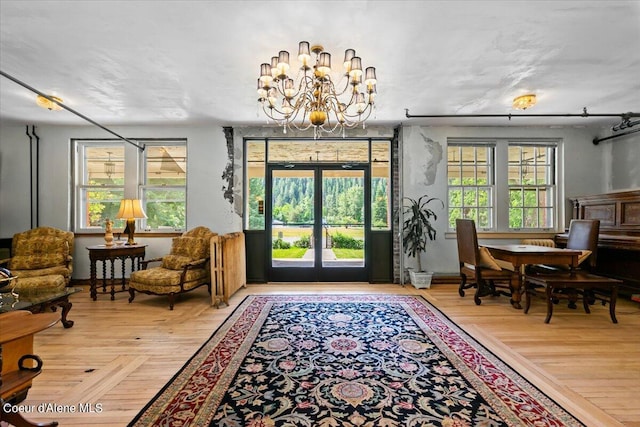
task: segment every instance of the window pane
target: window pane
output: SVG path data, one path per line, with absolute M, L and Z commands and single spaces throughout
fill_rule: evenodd
M 369 162 L 369 145 L 368 141 L 324 141 L 317 143 L 314 141 L 270 140 L 268 148 L 269 163 L 276 162 L 306 163 L 313 162 L 339 163 L 354 162 L 360 162 L 365 163 Z
M 518 229 L 523 228 L 523 210 L 519 208 L 510 208 L 509 211 L 509 227 L 512 228 Z
M 81 228 L 90 228 L 95 227 L 104 228 L 105 221 L 108 218 L 114 221 L 114 226 L 118 227 L 122 225 L 120 220 L 116 220 L 116 215 L 120 206 L 120 202 L 124 197 L 124 189 L 103 188 L 105 189 L 97 188 L 98 189 L 84 188 L 80 193 L 83 208 L 82 213 L 82 218 L 80 224 Z
M 124 185 L 124 146 L 120 144 L 115 145 L 87 146 L 84 147 L 84 170 L 82 182 L 85 185 Z
M 509 166 L 508 169 L 508 181 L 509 185 L 518 185 L 522 184 L 521 179 L 521 170 L 520 166 Z
M 475 174 L 475 166 L 463 166 L 462 169 L 462 183 L 466 185 L 473 185 L 477 183 L 476 181 Z
M 513 207 L 518 207 L 523 206 L 523 192 L 522 190 L 518 188 L 519 189 L 510 189 L 509 193 L 510 195 L 510 206 Z
M 537 216 L 538 210 L 534 208 L 525 208 L 524 211 L 524 216 L 523 220 L 525 229 L 526 228 L 534 228 L 538 226 L 537 220 Z
M 470 189 L 465 189 L 464 192 L 464 205 L 467 206 L 474 206 L 474 207 L 478 205 L 477 200 L 477 191 L 474 187 Z
M 449 189 L 449 206 L 454 207 L 458 207 L 462 206 L 462 189 L 457 187 L 454 187 Z
M 461 169 L 459 165 L 449 165 L 448 168 L 448 183 L 451 185 L 461 184 Z
M 186 185 L 186 145 L 149 145 L 145 147 L 146 154 L 146 185 L 152 186 L 165 185 Z
M 245 219 L 247 223 L 244 225 L 250 230 L 264 230 L 265 226 L 265 141 L 247 141 L 246 146 L 246 153 L 247 163 L 245 169 L 245 177 L 246 181 L 245 185 L 246 191 L 245 209 L 248 214 Z
M 164 228 L 170 228 L 176 230 L 181 230 L 185 228 L 186 220 L 186 197 L 185 190 L 180 188 L 170 189 L 150 189 L 148 188 L 143 191 L 143 199 L 146 203 L 144 208 L 148 218 L 144 222 L 147 228 L 153 229 Z

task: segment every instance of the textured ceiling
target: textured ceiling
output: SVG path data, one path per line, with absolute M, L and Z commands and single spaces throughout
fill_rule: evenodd
M 378 78 L 377 108 L 371 123 L 400 124 L 600 126 L 616 124 L 620 120 L 585 118 L 406 119 L 405 108 L 412 114 L 498 114 L 519 113 L 511 109 L 511 99 L 528 91 L 538 94 L 538 104 L 526 113 L 549 114 L 563 113 L 580 114 L 585 106 L 590 114 L 640 112 L 640 1 L 250 1 L 1 1 L 0 6 L 0 70 L 37 89 L 63 98 L 65 104 L 103 125 L 215 123 L 223 125 L 266 124 L 257 107 L 255 87 L 260 65 L 283 48 L 296 57 L 299 40 L 323 45 L 332 55 L 335 68 L 346 48 L 354 48 L 366 66 L 376 66 Z M 86 124 L 68 111 L 51 112 L 35 106 L 33 93 L 5 77 L 0 77 L 0 119 L 32 124 Z

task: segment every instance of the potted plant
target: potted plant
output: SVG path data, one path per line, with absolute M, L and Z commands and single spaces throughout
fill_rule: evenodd
M 412 284 L 417 288 L 429 288 L 430 286 L 433 273 L 423 271 L 420 257 L 421 253 L 426 252 L 428 242 L 436 239 L 436 230 L 431 222 L 437 220 L 437 214 L 428 206 L 433 202 L 439 201 L 444 209 L 444 203 L 440 199 L 423 195 L 417 199 L 413 199 L 409 197 L 404 197 L 402 230 L 403 234 L 403 245 L 404 253 L 417 260 L 417 270 L 409 270 Z

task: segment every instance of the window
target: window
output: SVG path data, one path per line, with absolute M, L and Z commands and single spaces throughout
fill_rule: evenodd
M 473 219 L 479 228 L 488 229 L 493 228 L 494 218 L 493 210 L 494 176 L 493 170 L 494 146 L 489 144 L 449 144 L 448 149 L 448 207 L 449 227 L 453 230 L 457 218 Z
M 449 228 L 454 230 L 456 218 L 473 219 L 481 230 L 496 231 L 532 230 L 553 229 L 557 222 L 557 197 L 556 184 L 557 140 L 509 140 L 505 139 L 485 140 L 467 140 L 449 139 L 447 153 L 448 175 L 448 212 Z
M 140 220 L 139 229 L 156 230 L 181 230 L 186 228 L 186 140 L 156 141 L 137 140 L 146 147 L 144 151 L 118 140 L 74 140 L 75 148 L 75 213 L 74 220 L 76 232 L 102 230 L 107 217 L 114 221 L 114 228 L 124 228 L 126 222 L 115 218 L 122 198 L 141 198 L 148 219 Z
M 370 186 L 371 202 L 371 228 L 375 230 L 389 230 L 392 222 L 390 205 L 391 197 L 391 143 L 388 139 L 378 140 L 367 139 L 355 140 L 337 140 L 277 139 L 247 138 L 245 142 L 245 179 L 244 183 L 245 219 L 245 227 L 249 230 L 265 230 L 265 205 L 266 165 L 271 164 L 303 164 L 307 166 L 324 165 L 345 165 L 345 169 L 349 169 L 349 164 L 368 164 L 371 172 Z M 335 210 L 340 201 L 331 194 L 323 201 L 327 210 Z M 310 215 L 312 207 L 300 203 L 290 212 L 303 210 L 305 215 Z M 302 186 L 290 180 L 289 184 L 293 186 L 289 191 L 298 195 L 302 190 Z M 338 222 L 344 221 L 347 215 L 341 211 Z M 286 210 L 297 204 L 289 199 Z M 274 220 L 280 221 L 273 212 Z M 365 190 L 362 188 L 353 192 Z
M 519 144 L 509 144 L 508 153 L 509 229 L 527 229 L 552 228 L 554 224 L 555 174 L 555 146 Z

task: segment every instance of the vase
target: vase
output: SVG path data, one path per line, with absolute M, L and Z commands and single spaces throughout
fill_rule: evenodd
M 433 274 L 432 272 L 420 272 L 410 271 L 411 282 L 414 287 L 418 289 L 429 289 L 431 285 Z
M 112 246 L 114 238 L 113 237 L 113 233 L 111 232 L 106 232 L 104 238 L 106 247 L 107 246 Z

